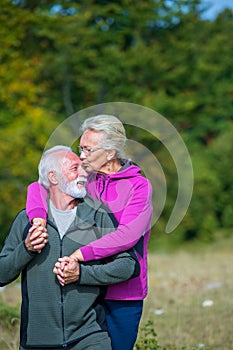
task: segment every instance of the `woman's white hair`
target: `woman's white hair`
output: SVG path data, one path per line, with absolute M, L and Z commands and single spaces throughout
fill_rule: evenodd
M 43 185 L 46 189 L 48 189 L 50 184 L 48 177 L 49 172 L 54 171 L 58 174 L 62 173 L 61 172 L 61 161 L 62 159 L 58 153 L 63 152 L 65 153 L 69 152 L 73 152 L 71 148 L 66 146 L 59 145 L 51 148 L 44 152 L 39 163 L 38 168 L 39 178 L 38 182 Z
M 82 123 L 81 128 L 81 132 L 83 133 L 87 130 L 101 131 L 104 132 L 104 136 L 100 142 L 100 147 L 106 150 L 112 150 L 112 149 L 116 151 L 115 158 L 123 158 L 124 154 L 124 149 L 127 138 L 126 137 L 125 129 L 122 122 L 116 117 L 112 115 L 101 114 L 88 118 Z

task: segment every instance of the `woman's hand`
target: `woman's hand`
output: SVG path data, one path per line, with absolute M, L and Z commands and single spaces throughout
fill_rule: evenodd
M 84 261 L 83 255 L 82 254 L 80 250 L 79 249 L 77 250 L 73 253 L 70 255 L 70 259 L 71 258 L 77 261 Z

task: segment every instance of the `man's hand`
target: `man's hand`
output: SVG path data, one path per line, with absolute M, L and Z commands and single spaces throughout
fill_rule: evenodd
M 79 263 L 75 260 L 70 257 L 62 257 L 64 258 L 59 258 L 58 262 L 56 263 L 54 268 L 53 271 L 57 276 L 59 282 L 63 287 L 66 283 L 67 284 L 73 283 L 78 281 L 80 272 Z
M 46 227 L 42 226 L 43 225 L 36 223 L 38 224 L 33 224 L 33 226 L 29 229 L 28 234 L 25 240 L 25 245 L 28 250 L 28 251 L 40 253 L 43 248 L 44 248 L 48 241 L 48 236 Z

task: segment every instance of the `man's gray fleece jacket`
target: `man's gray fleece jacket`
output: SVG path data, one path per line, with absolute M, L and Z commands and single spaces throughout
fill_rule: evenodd
M 61 287 L 53 271 L 54 264 L 60 257 L 69 255 L 77 249 L 113 230 L 114 225 L 111 217 L 99 202 L 94 201 L 88 196 L 78 204 L 76 218 L 61 240 L 54 221 L 49 212 L 47 227 L 49 237 L 48 242 L 41 253 L 31 253 L 25 248 L 24 239 L 29 229 L 24 229 L 29 223 L 24 209 L 18 214 L 13 223 L 0 255 L 0 286 L 4 286 L 17 278 L 21 272 L 22 296 L 20 342 L 24 348 L 37 347 L 45 348 L 62 347 L 76 342 L 95 332 L 107 331 L 100 321 L 104 308 L 97 302 L 101 289 L 100 285 L 106 285 L 120 282 L 135 276 L 139 273 L 136 257 L 131 251 L 119 254 L 105 264 L 99 261 L 90 262 L 81 265 L 79 282 Z

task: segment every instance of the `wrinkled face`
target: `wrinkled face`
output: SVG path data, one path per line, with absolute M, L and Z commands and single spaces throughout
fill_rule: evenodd
M 81 158 L 83 168 L 88 172 L 94 172 L 103 171 L 104 173 L 104 166 L 105 168 L 107 161 L 108 163 L 107 155 L 107 151 L 102 148 L 101 149 L 100 142 L 101 140 L 104 136 L 104 132 L 100 131 L 88 130 L 86 130 L 83 134 L 80 141 L 80 147 L 82 151 L 80 151 L 80 160 Z
M 61 172 L 66 178 L 68 182 L 75 180 L 79 175 L 79 171 L 81 168 L 81 161 L 77 155 L 75 153 L 71 152 L 65 152 L 61 162 L 62 163 L 61 168 Z
M 86 181 L 86 175 L 87 175 L 83 169 L 81 164 L 81 160 L 79 158 L 76 154 L 72 152 L 68 152 L 65 156 L 62 161 L 61 174 L 59 177 L 59 184 L 58 184 L 61 191 L 75 198 L 81 198 L 85 197 L 86 193 L 85 185 Z

